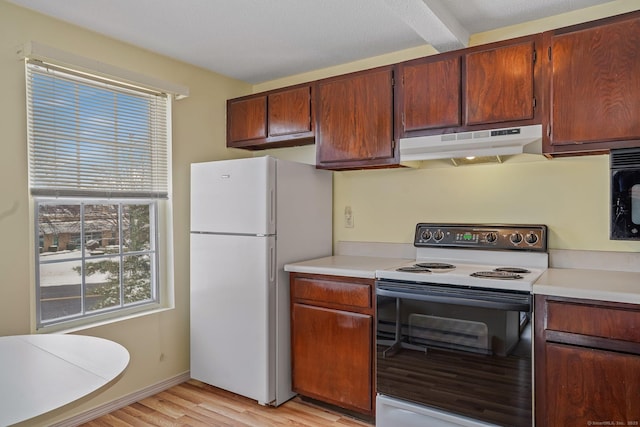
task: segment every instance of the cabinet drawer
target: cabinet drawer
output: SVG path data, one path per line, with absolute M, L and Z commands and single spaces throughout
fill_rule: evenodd
M 640 310 L 632 309 L 557 301 L 547 301 L 547 320 L 546 329 L 551 330 L 634 342 L 640 343 Z
M 372 284 L 352 282 L 343 282 L 336 280 L 312 278 L 300 277 L 295 277 L 291 282 L 293 298 L 323 303 L 336 304 L 355 307 L 366 308 L 370 308 L 372 303 L 371 294 Z

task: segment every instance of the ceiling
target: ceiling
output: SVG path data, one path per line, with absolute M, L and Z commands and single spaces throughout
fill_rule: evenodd
M 137 46 L 250 83 L 258 83 L 431 43 L 440 52 L 467 46 L 469 35 L 608 2 L 593 0 L 308 0 L 7 0 L 13 3 Z

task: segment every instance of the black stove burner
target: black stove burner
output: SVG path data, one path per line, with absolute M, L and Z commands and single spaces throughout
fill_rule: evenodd
M 450 264 L 446 263 L 430 262 L 422 262 L 420 263 L 416 263 L 415 266 L 418 267 L 423 267 L 429 269 L 439 270 L 450 269 L 456 269 L 455 265 Z
M 416 264 L 417 265 L 397 268 L 396 271 L 403 272 L 409 272 L 424 273 L 428 273 L 432 272 L 428 268 L 420 266 Z
M 524 274 L 529 273 L 530 273 L 530 271 L 524 268 L 514 267 L 498 267 L 500 268 L 495 268 L 494 271 L 499 272 L 520 273 Z
M 521 279 L 524 277 L 515 273 L 510 272 L 498 271 L 481 271 L 470 274 L 472 277 L 483 278 L 490 278 L 508 280 Z

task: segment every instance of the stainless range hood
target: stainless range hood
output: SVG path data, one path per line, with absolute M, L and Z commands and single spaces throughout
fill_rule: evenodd
M 496 159 L 500 160 L 504 156 L 511 156 L 525 153 L 541 155 L 542 125 L 531 125 L 526 126 L 437 135 L 406 138 L 399 139 L 400 163 L 414 166 L 416 161 L 443 159 L 463 159 L 472 157 L 479 158 Z M 464 163 L 453 160 L 454 165 Z

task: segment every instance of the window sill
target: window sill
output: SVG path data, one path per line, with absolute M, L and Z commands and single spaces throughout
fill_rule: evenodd
M 169 311 L 174 309 L 174 307 L 156 307 L 147 309 L 128 314 L 123 314 L 116 317 L 97 319 L 90 321 L 85 318 L 82 324 L 69 325 L 69 323 L 65 324 L 58 324 L 42 327 L 34 332 L 37 334 L 58 333 L 64 334 L 75 333 L 121 322 Z

